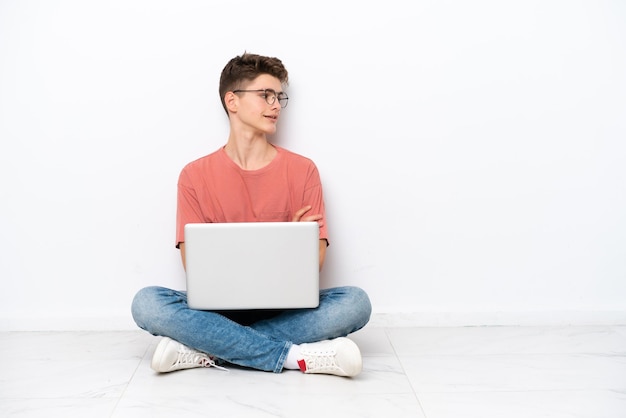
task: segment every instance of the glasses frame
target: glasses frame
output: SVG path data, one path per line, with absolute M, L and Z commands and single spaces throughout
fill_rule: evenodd
M 282 92 L 278 93 L 272 89 L 254 89 L 250 90 L 246 89 L 239 89 L 231 91 L 236 94 L 241 92 L 245 93 L 246 92 L 263 92 L 265 101 L 269 105 L 273 105 L 277 99 L 282 108 L 288 107 L 287 106 L 289 98 L 286 93 Z M 274 99 L 270 99 L 271 96 Z

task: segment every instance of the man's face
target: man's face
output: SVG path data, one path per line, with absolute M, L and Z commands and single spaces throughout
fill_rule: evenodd
M 276 126 L 282 107 L 280 104 L 283 92 L 281 83 L 277 78 L 263 73 L 236 93 L 237 99 L 237 117 L 246 125 L 255 130 L 261 131 L 266 134 L 273 134 L 276 130 Z

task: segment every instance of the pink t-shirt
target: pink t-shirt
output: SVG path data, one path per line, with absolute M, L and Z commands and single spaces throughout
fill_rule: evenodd
M 188 223 L 263 222 L 291 221 L 296 211 L 308 205 L 313 206 L 305 215 L 323 214 L 323 225 L 320 229 L 320 239 L 328 239 L 322 188 L 319 173 L 312 160 L 277 146 L 274 146 L 278 152 L 274 159 L 266 166 L 258 170 L 243 170 L 228 157 L 223 147 L 208 155 L 186 165 L 179 176 L 178 185 L 176 232 L 176 245 L 184 240 L 184 225 Z

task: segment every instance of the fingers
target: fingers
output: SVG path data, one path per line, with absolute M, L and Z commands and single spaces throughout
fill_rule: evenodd
M 304 216 L 312 207 L 311 205 L 308 205 L 295 212 L 292 222 L 314 222 L 312 221 L 318 222 L 319 226 L 322 226 L 323 224 L 322 220 L 323 216 L 322 214 L 316 214 L 312 215 Z
M 313 207 L 310 205 L 308 205 L 295 212 L 294 216 L 292 220 L 293 222 L 297 222 L 301 221 L 302 216 Z
M 319 224 L 320 228 L 323 224 L 322 219 L 323 218 L 322 215 L 318 214 L 319 215 L 312 215 L 301 219 L 300 222 L 310 222 L 315 221 Z

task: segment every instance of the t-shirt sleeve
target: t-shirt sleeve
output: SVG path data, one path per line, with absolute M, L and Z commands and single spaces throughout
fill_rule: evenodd
M 304 204 L 312 205 L 312 207 L 308 214 L 323 214 L 322 225 L 320 228 L 320 239 L 326 239 L 328 242 L 328 235 L 327 220 L 324 201 L 321 181 L 318 169 L 312 164 L 307 180 L 304 192 Z
M 189 223 L 199 223 L 206 222 L 203 217 L 196 191 L 191 182 L 188 174 L 184 168 L 179 177 L 177 188 L 176 237 L 176 247 L 178 247 L 179 243 L 184 242 L 184 226 Z

